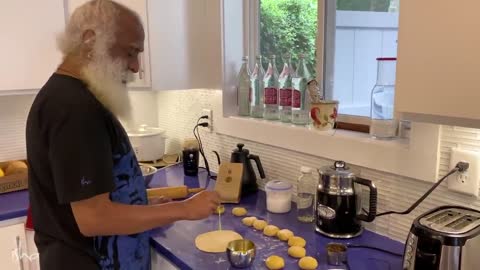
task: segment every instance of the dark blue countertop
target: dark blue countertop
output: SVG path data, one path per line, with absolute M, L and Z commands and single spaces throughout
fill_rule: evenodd
M 195 248 L 194 239 L 199 234 L 218 229 L 218 216 L 213 216 L 205 220 L 199 221 L 181 221 L 152 231 L 151 245 L 160 253 L 181 269 L 217 269 L 221 270 L 232 269 L 229 265 L 225 254 L 210 254 L 201 252 Z M 338 267 L 327 266 L 325 245 L 331 241 L 347 243 L 369 245 L 389 250 L 401 254 L 403 250 L 403 244 L 366 230 L 361 237 L 349 240 L 334 240 L 321 236 L 314 232 L 313 224 L 304 224 L 297 221 L 295 213 L 295 204 L 289 214 L 273 214 L 266 211 L 265 200 L 265 193 L 259 192 L 258 194 L 247 197 L 242 200 L 240 205 L 248 209 L 249 214 L 266 220 L 271 224 L 292 230 L 295 234 L 307 239 L 307 255 L 315 257 L 319 262 L 318 270 L 333 269 L 343 269 Z M 298 269 L 297 260 L 288 256 L 286 243 L 266 236 L 241 223 L 241 218 L 234 217 L 231 213 L 231 208 L 239 205 L 226 205 L 226 211 L 222 218 L 222 225 L 224 229 L 234 230 L 246 238 L 254 241 L 257 247 L 257 257 L 251 269 L 265 269 L 264 260 L 269 256 L 275 254 L 283 257 L 287 263 L 285 269 Z M 355 248 L 348 251 L 349 263 L 352 270 L 401 270 L 401 258 L 370 249 Z M 178 165 L 159 170 L 150 183 L 150 187 L 186 185 L 190 187 L 202 187 L 213 188 L 215 182 L 207 179 L 206 172 L 201 170 L 198 177 L 192 177 L 184 176 L 182 166 Z M 0 195 L 0 221 L 26 215 L 28 204 L 28 191 L 20 191 Z
M 19 191 L 2 194 L 0 194 L 0 221 L 20 217 L 27 216 L 27 210 L 29 202 L 28 191 L 24 189 L 23 191 Z
M 218 216 L 213 215 L 209 219 L 198 221 L 179 221 L 172 225 L 157 229 L 152 232 L 151 243 L 156 250 L 182 269 L 235 269 L 230 266 L 224 253 L 216 254 L 205 253 L 197 250 L 194 244 L 195 237 L 199 234 L 218 229 Z M 401 254 L 403 253 L 403 244 L 372 232 L 366 231 L 359 237 L 349 240 L 334 240 L 321 236 L 314 231 L 314 225 L 301 223 L 296 220 L 295 204 L 292 204 L 292 211 L 286 214 L 273 214 L 266 211 L 265 198 L 265 193 L 261 191 L 257 194 L 245 198 L 241 201 L 240 206 L 247 208 L 248 214 L 263 219 L 276 226 L 292 230 L 295 234 L 307 240 L 307 255 L 315 257 L 319 262 L 318 270 L 343 268 L 328 266 L 326 262 L 326 254 L 325 245 L 331 241 L 373 246 Z M 244 237 L 253 241 L 257 247 L 257 257 L 251 269 L 265 269 L 264 260 L 271 255 L 278 255 L 284 257 L 286 264 L 285 269 L 298 269 L 298 260 L 289 257 L 287 253 L 288 247 L 286 243 L 264 235 L 241 223 L 242 218 L 234 217 L 231 213 L 232 208 L 239 205 L 226 205 L 226 211 L 222 218 L 222 229 L 234 230 Z M 401 257 L 391 255 L 375 250 L 359 248 L 351 248 L 348 252 L 349 263 L 352 270 L 400 270 L 402 265 Z M 181 166 L 167 168 L 156 175 L 157 184 L 180 185 L 184 184 L 188 186 L 193 182 L 193 187 L 213 187 L 214 181 L 206 182 L 204 173 L 200 173 L 200 180 L 184 177 Z

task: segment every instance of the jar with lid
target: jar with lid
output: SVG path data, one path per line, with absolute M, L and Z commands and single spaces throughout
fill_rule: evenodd
M 308 167 L 302 166 L 300 170 L 301 174 L 298 180 L 297 189 L 297 219 L 302 222 L 309 223 L 314 221 L 314 204 L 315 196 L 317 188 L 317 180 L 315 180 L 313 176 L 312 169 Z
M 292 190 L 293 188 L 292 184 L 285 181 L 273 180 L 266 184 L 265 188 L 266 194 L 266 203 L 268 211 L 274 213 L 288 213 L 291 209 Z
M 396 58 L 377 58 L 378 67 L 377 70 L 377 81 L 372 91 L 371 102 L 371 118 L 370 135 L 375 138 L 380 139 L 391 139 L 397 136 L 398 122 L 395 118 L 394 113 L 395 83 L 396 75 Z

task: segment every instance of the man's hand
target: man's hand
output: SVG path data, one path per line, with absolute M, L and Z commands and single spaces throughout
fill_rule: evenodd
M 155 197 L 149 198 L 149 205 L 154 205 L 167 203 L 173 201 L 169 198 L 164 196 L 157 196 L 159 197 Z
M 220 203 L 219 195 L 215 192 L 207 191 L 203 191 L 188 199 L 183 202 L 184 204 L 187 220 L 197 220 L 206 218 L 210 216 L 217 208 Z

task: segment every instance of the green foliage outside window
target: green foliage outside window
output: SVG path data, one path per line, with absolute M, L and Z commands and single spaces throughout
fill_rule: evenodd
M 268 62 L 267 57 L 273 54 L 277 56 L 276 63 L 280 73 L 284 63 L 283 56 L 288 53 L 292 55 L 292 62 L 296 65 L 300 53 L 305 54 L 307 62 L 312 73 L 315 67 L 315 63 L 317 24 L 317 12 L 318 0 L 260 0 L 260 51 L 264 58 L 264 65 Z M 396 0 L 337 0 L 337 10 L 364 11 L 370 11 L 385 12 L 389 11 L 390 2 Z

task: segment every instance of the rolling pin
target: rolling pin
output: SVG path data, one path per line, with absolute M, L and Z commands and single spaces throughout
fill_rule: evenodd
M 179 186 L 175 187 L 167 187 L 155 188 L 147 189 L 147 194 L 148 198 L 152 198 L 164 196 L 169 198 L 172 199 L 180 199 L 185 198 L 188 196 L 202 191 L 206 189 L 202 188 L 189 188 L 186 186 Z

